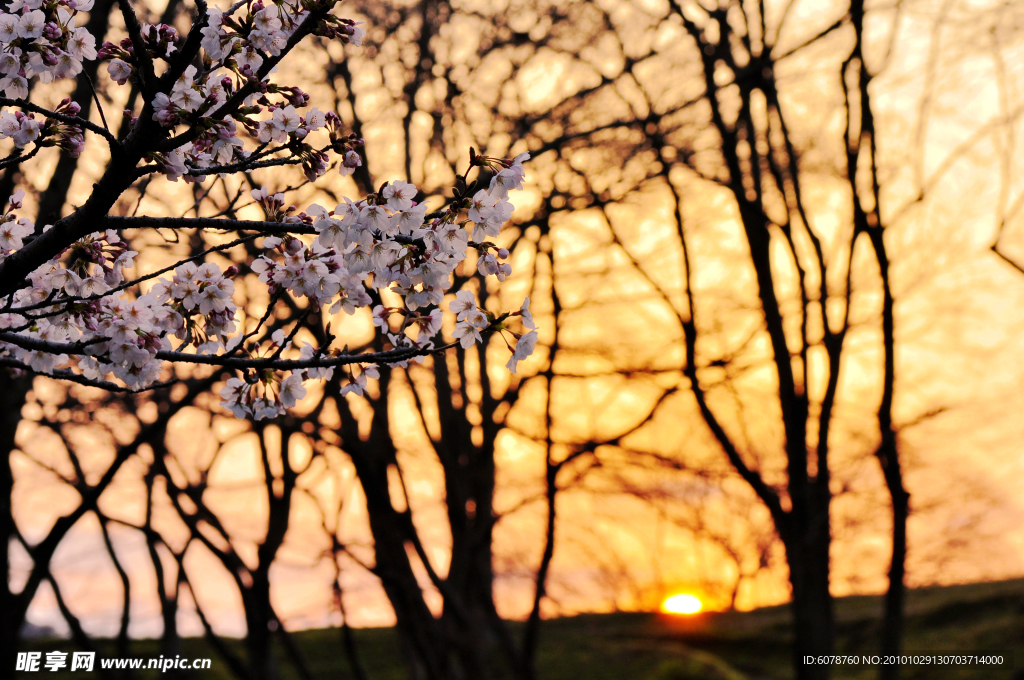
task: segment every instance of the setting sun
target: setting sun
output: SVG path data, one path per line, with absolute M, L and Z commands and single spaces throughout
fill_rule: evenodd
M 688 594 L 679 594 L 668 597 L 662 604 L 662 611 L 666 613 L 675 614 L 683 614 L 687 615 L 699 613 L 703 606 L 701 600 L 695 596 Z

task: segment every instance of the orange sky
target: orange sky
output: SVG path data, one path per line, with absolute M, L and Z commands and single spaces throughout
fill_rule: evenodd
M 1009 32 L 1001 45 L 1002 67 L 979 45 L 944 51 L 933 90 L 926 86 L 934 16 L 924 2 L 903 21 L 892 64 L 876 86 L 884 177 L 897 298 L 898 363 L 896 419 L 904 423 L 941 406 L 946 411 L 902 432 L 901 446 L 912 503 L 908 580 L 913 586 L 1024 575 L 1024 333 L 1024 278 L 988 251 L 1004 216 L 1006 251 L 1024 264 L 1024 226 L 1017 197 L 1024 191 L 1019 110 L 1024 79 L 1024 42 Z M 629 497 L 600 475 L 586 489 L 565 492 L 559 506 L 561 524 L 547 613 L 655 608 L 666 593 L 684 590 L 705 595 L 710 607 L 723 606 L 740 570 L 752 574 L 739 588 L 737 603 L 743 609 L 785 601 L 788 591 L 777 547 L 768 549 L 771 567 L 757 571 L 750 548 L 768 529 L 767 515 L 742 485 L 731 480 L 721 490 L 690 476 L 636 472 L 633 481 L 683 503 L 676 511 Z M 647 264 L 659 287 L 677 296 L 683 289 L 663 235 L 673 206 L 656 187 L 610 213 L 611 223 L 595 211 L 562 212 L 552 219 L 551 237 L 564 282 L 563 303 L 582 306 L 566 315 L 562 332 L 569 347 L 600 346 L 631 361 L 657 357 L 666 373 L 655 379 L 602 375 L 613 363 L 583 351 L 567 351 L 564 369 L 590 375 L 565 387 L 556 424 L 561 436 L 609 438 L 646 414 L 680 358 L 678 328 L 666 305 L 611 239 L 613 233 Z M 848 466 L 841 470 L 852 491 L 836 500 L 833 590 L 836 596 L 884 589 L 888 547 L 878 470 L 855 459 L 876 400 L 875 299 L 855 299 L 864 326 L 852 332 L 843 390 L 853 397 L 842 418 L 849 435 Z M 238 552 L 253 552 L 263 527 L 262 474 L 250 437 L 237 423 L 191 411 L 172 425 L 172 450 L 187 465 L 204 466 L 220 447 L 208 499 L 239 537 Z M 276 609 L 291 627 L 317 626 L 338 622 L 329 610 L 331 569 L 316 558 L 323 547 L 313 501 L 296 501 L 294 527 L 272 573 Z M 74 527 L 53 562 L 65 596 L 93 633 L 115 633 L 120 618 L 120 583 L 104 552 L 98 524 L 91 518 Z M 497 597 L 502 614 L 519 617 L 526 613 L 542 537 L 543 505 L 532 503 L 500 521 L 496 530 Z M 543 472 L 543 450 L 530 437 L 540 405 L 527 391 L 498 444 L 498 508 L 511 508 L 536 491 Z M 399 418 L 410 495 L 430 555 L 443 571 L 448 543 L 437 466 L 424 451 L 424 440 Z M 74 507 L 78 497 L 23 455 L 15 456 L 15 519 L 28 540 L 39 540 L 56 516 Z M 695 249 L 724 262 L 701 269 L 696 285 L 709 292 L 733 283 L 729 249 L 740 245 L 731 207 L 720 197 L 704 193 L 694 209 Z M 691 398 L 672 399 L 637 441 L 679 453 L 685 435 L 688 455 L 724 464 L 698 419 Z M 146 547 L 138 532 L 114 530 L 115 546 L 133 576 L 132 635 L 158 635 L 161 624 Z M 578 87 L 583 67 L 542 49 L 518 74 L 523 108 L 539 110 Z M 203 577 L 198 594 L 219 633 L 241 635 L 245 628 L 234 586 L 212 557 L 196 547 L 185 562 Z M 370 542 L 358 484 L 343 455 L 328 453 L 335 478 L 308 478 L 310 492 L 345 501 L 342 535 L 353 544 Z M 342 576 L 354 625 L 385 625 L 394 619 L 375 578 L 352 566 Z M 378 159 L 390 157 L 386 77 L 366 64 L 355 80 L 368 114 L 381 121 L 366 136 Z M 112 516 L 140 521 L 140 461 L 130 461 L 102 502 Z M 810 199 L 822 232 L 841 228 L 845 202 L 824 171 L 810 185 Z M 47 431 L 26 422 L 18 437 L 31 456 L 66 471 L 70 466 Z M 696 503 L 711 533 L 746 550 L 738 565 L 715 541 L 698 539 L 670 521 Z M 781 86 L 791 80 L 796 107 L 819 82 L 809 65 L 796 60 L 778 75 Z M 45 585 L 30 610 L 29 621 L 65 630 L 52 595 Z M 190 205 L 191 195 L 169 192 L 142 203 L 154 215 Z M 521 220 L 538 205 L 541 165 L 517 204 Z M 589 69 L 621 69 L 617 51 L 597 45 Z M 937 35 L 955 45 L 973 34 L 953 18 Z M 110 443 L 97 439 L 87 447 L 97 469 L 110 459 Z M 743 386 L 752 393 L 771 388 L 763 373 L 752 369 Z M 334 328 L 350 335 L 365 332 L 367 318 L 356 315 Z M 750 426 L 767 441 L 774 435 L 769 419 L 748 414 Z M 510 304 L 518 305 L 528 288 L 524 277 L 505 288 Z M 618 3 L 621 12 L 659 12 L 658 3 Z M 76 190 L 88 190 L 90 165 L 104 160 L 89 153 Z M 184 605 L 182 633 L 198 634 L 202 627 Z M 930 188 L 929 201 L 902 211 L 920 185 Z M 27 558 L 16 548 L 13 585 L 20 587 Z M 165 503 L 165 532 L 182 535 Z M 796 5 L 811 21 L 818 7 L 806 1 Z M 809 114 L 827 130 L 832 121 L 809 106 Z M 916 115 L 926 96 L 933 103 L 927 120 Z M 156 267 L 162 256 L 145 254 L 139 267 Z M 480 70 L 501 78 L 501 64 L 484 64 Z M 37 397 L 48 401 L 46 381 L 37 380 Z M 375 170 L 383 176 L 399 172 L 382 161 Z M 659 30 L 658 40 L 671 44 L 672 28 Z M 299 70 L 318 69 L 320 62 L 303 62 Z

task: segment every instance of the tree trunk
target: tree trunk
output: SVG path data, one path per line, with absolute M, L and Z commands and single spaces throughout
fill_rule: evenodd
M 446 509 L 452 536 L 451 562 L 445 581 L 453 601 L 446 596 L 443 615 L 447 629 L 458 639 L 466 642 L 461 651 L 467 666 L 471 663 L 486 670 L 485 659 L 500 649 L 509 665 L 518 674 L 521 659 L 514 638 L 497 612 L 493 597 L 492 533 L 494 524 L 493 499 L 495 480 L 494 444 L 501 426 L 489 418 L 484 417 L 482 442 L 474 443 L 472 425 L 467 418 L 465 406 L 470 400 L 465 389 L 468 378 L 465 368 L 466 351 L 456 350 L 461 408 L 453 404 L 453 388 L 447 362 L 444 358 L 435 358 L 434 367 L 440 436 L 432 442 L 444 472 Z M 498 403 L 491 395 L 487 371 L 486 353 L 481 351 L 479 373 L 482 389 L 482 408 L 484 413 L 494 413 Z
M 382 486 L 368 484 L 366 471 L 356 464 L 366 494 L 376 559 L 376 572 L 395 611 L 399 632 L 407 644 L 406 653 L 412 679 L 419 680 L 451 680 L 453 676 L 446 645 L 440 634 L 438 622 L 424 602 L 420 585 L 417 581 L 402 537 L 405 533 L 397 513 L 390 507 L 390 499 L 380 492 L 387 493 L 386 471 Z M 386 508 L 379 507 L 382 500 L 388 504 Z
M 11 455 L 15 447 L 15 437 L 25 397 L 31 385 L 31 377 L 13 377 L 7 369 L 0 368 L 0 455 L 4 459 L 0 467 L 0 564 L 4 570 L 3 586 L 0 590 L 0 679 L 13 678 L 19 631 L 23 622 L 17 613 L 23 610 L 15 604 L 16 596 L 10 589 L 10 547 L 15 538 L 15 529 L 12 504 L 13 476 L 11 465 Z
M 369 439 L 361 440 L 357 423 L 342 396 L 337 402 L 341 415 L 344 446 L 352 461 L 366 498 L 367 513 L 373 538 L 376 564 L 374 569 L 394 610 L 411 680 L 450 680 L 459 677 L 451 662 L 450 646 L 443 633 L 442 625 L 434 616 L 424 600 L 422 589 L 416 578 L 407 549 L 408 524 L 412 522 L 392 506 L 387 468 L 396 461 L 394 446 L 390 436 L 386 399 L 382 398 L 375 405 Z M 383 366 L 380 371 L 380 391 L 386 395 L 391 371 Z
M 895 382 L 894 302 L 889 275 L 889 261 L 882 231 L 876 228 L 868 232 L 879 268 L 883 293 L 882 324 L 885 367 L 882 396 L 878 412 L 878 417 L 881 439 L 876 455 L 879 461 L 892 504 L 893 530 L 892 556 L 889 574 L 889 585 L 884 601 L 882 636 L 882 653 L 886 655 L 898 655 L 901 645 L 903 614 L 905 563 L 907 544 L 906 525 L 909 512 L 909 494 L 904 488 L 896 433 L 892 416 Z M 883 680 L 898 680 L 901 668 L 896 665 L 882 665 L 879 676 Z M 870 109 L 864 119 L 870 123 Z
M 792 589 L 792 606 L 794 621 L 793 659 L 797 680 L 827 680 L 830 675 L 830 666 L 818 663 L 805 663 L 805 657 L 816 657 L 833 653 L 835 632 L 833 602 L 829 587 L 829 566 L 830 534 L 827 508 L 824 521 L 808 522 L 785 541 Z
M 903 486 L 902 475 L 894 433 L 890 433 L 880 448 L 879 456 L 892 504 L 893 528 L 892 551 L 888 589 L 885 593 L 881 645 L 883 655 L 898 655 L 901 648 L 905 591 L 905 562 L 907 550 L 907 521 L 909 514 L 909 494 Z M 897 665 L 882 665 L 879 675 L 880 680 L 898 680 L 901 668 Z
M 269 599 L 269 585 L 268 569 L 257 569 L 252 572 L 253 583 L 246 596 L 245 609 L 247 622 L 246 647 L 249 669 L 249 679 L 254 680 L 272 680 L 277 677 L 272 654 L 270 625 L 272 620 Z

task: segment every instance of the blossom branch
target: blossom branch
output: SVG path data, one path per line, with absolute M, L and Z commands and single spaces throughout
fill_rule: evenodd
M 343 353 L 306 359 L 255 358 L 220 355 L 195 354 L 177 351 L 162 350 L 155 353 L 156 359 L 170 362 L 209 365 L 244 370 L 298 370 L 314 368 L 326 368 L 356 364 L 397 363 L 418 357 L 441 352 L 457 346 L 457 341 L 436 348 L 426 347 L 399 348 L 377 352 L 354 354 Z M 25 349 L 53 354 L 81 354 L 92 344 L 99 341 L 67 343 L 45 340 L 15 333 L 0 332 L 0 340 Z
M 213 217 L 169 217 L 147 216 L 109 216 L 103 219 L 103 224 L 106 228 L 118 230 L 132 230 L 150 228 L 174 230 L 185 229 L 229 231 L 252 231 L 259 232 L 245 238 L 248 240 L 263 235 L 295 234 L 300 235 L 315 235 L 319 233 L 315 227 L 301 222 L 282 222 L 228 219 Z M 424 248 L 426 243 L 422 239 L 398 234 L 388 238 L 397 243 Z M 493 244 L 468 239 L 467 246 L 478 250 L 492 248 Z M 443 214 L 447 207 L 436 213 Z M 216 249 L 225 249 L 221 246 Z
M 246 159 L 237 163 L 227 165 L 203 167 L 190 167 L 190 175 L 194 176 L 218 174 L 232 172 L 243 172 L 263 168 L 288 165 L 300 165 L 306 161 L 301 157 L 291 157 L 289 158 L 277 158 L 269 160 L 256 162 Z M 264 157 L 287 147 L 275 149 L 263 155 Z M 326 151 L 332 147 L 324 147 L 321 152 Z
M 103 338 L 91 339 L 87 341 L 73 342 L 59 342 L 46 340 L 7 331 L 0 331 L 0 342 L 6 342 L 24 349 L 55 354 L 67 353 L 72 354 L 83 354 L 92 345 L 102 342 Z
M 142 34 L 142 27 L 131 5 L 129 0 L 117 0 L 130 39 L 133 46 L 135 60 L 139 68 L 140 89 L 147 95 L 147 99 L 151 101 L 152 95 L 151 89 L 156 81 L 154 66 Z
M 51 298 L 41 302 L 25 306 L 8 308 L 5 312 L 22 314 L 26 312 L 58 305 L 96 301 L 131 288 L 139 284 L 175 270 L 183 264 L 202 261 L 206 255 L 216 252 L 224 251 L 258 238 L 262 234 L 251 234 L 220 245 L 213 246 L 195 255 L 158 270 L 123 283 L 106 291 L 88 296 L 72 296 L 55 299 Z M 41 315 L 31 318 L 41 318 L 62 312 L 59 311 L 51 314 Z
M 81 127 L 97 134 L 104 138 L 112 146 L 120 147 L 121 143 L 106 129 L 83 118 L 60 113 L 43 107 L 23 99 L 13 99 L 5 97 L 0 97 L 0 106 L 8 106 L 17 107 L 23 110 L 39 114 L 66 124 Z
M 247 97 L 257 91 L 259 84 L 283 59 L 299 42 L 312 32 L 319 21 L 325 17 L 337 0 L 323 0 L 317 7 L 313 9 L 288 39 L 285 46 L 278 55 L 265 59 L 255 76 L 240 88 L 219 107 L 215 111 L 208 113 L 207 117 L 216 120 L 224 119 L 234 114 Z M 197 139 L 202 131 L 201 126 L 193 126 L 182 134 L 168 139 L 155 145 L 156 150 L 164 152 L 171 151 Z
M 103 228 L 119 230 L 132 230 L 152 228 L 157 229 L 177 230 L 184 229 L 231 231 L 255 231 L 260 233 L 247 238 L 254 238 L 263 234 L 279 233 L 316 234 L 316 230 L 312 226 L 299 222 L 281 222 L 229 219 L 210 217 L 164 217 L 144 216 L 108 216 L 103 219 Z
M 28 366 L 9 357 L 0 357 L 0 366 L 24 371 L 34 375 L 40 375 L 51 378 L 64 380 L 85 386 L 98 388 L 112 392 L 135 394 L 170 386 L 180 382 L 176 379 L 153 384 L 143 389 L 134 389 L 119 385 L 113 382 L 102 380 L 95 380 L 74 372 L 69 369 L 56 369 L 49 373 L 37 371 Z
M 32 158 L 38 154 L 41 148 L 38 144 L 27 154 L 17 154 L 0 160 L 0 169 L 16 166 Z
M 156 88 L 160 91 L 167 92 L 173 84 L 184 72 L 198 54 L 201 46 L 203 28 L 207 27 L 209 20 L 209 13 L 207 3 L 203 0 L 195 0 L 197 11 L 196 19 L 191 27 L 184 43 L 167 70 L 161 77 Z
M 398 363 L 422 356 L 443 352 L 456 346 L 460 343 L 454 342 L 439 347 L 411 348 L 399 348 L 385 351 L 354 354 L 343 353 L 331 356 L 322 356 L 309 359 L 285 359 L 230 357 L 219 355 L 200 355 L 182 352 L 164 351 L 157 352 L 156 358 L 164 361 L 218 366 L 236 369 L 292 371 L 315 368 L 327 368 L 357 364 Z
M 538 336 L 526 300 L 518 312 L 493 313 L 480 307 L 472 290 L 461 289 L 447 310 L 456 316 L 453 343 L 437 347 L 447 292 L 462 279 L 457 271 L 475 248 L 477 272 L 504 281 L 512 272 L 508 250 L 492 242 L 513 214 L 509 191 L 523 188 L 525 153 L 513 158 L 490 158 L 470 152 L 470 169 L 457 179 L 451 202 L 429 215 L 415 184 L 390 180 L 358 201 L 344 198 L 335 207 L 287 205 L 285 194 L 254 186 L 251 195 L 266 219 L 110 217 L 119 197 L 139 178 L 156 171 L 175 181 L 300 164 L 309 183 L 329 169 L 330 153 L 341 155 L 338 172 L 348 176 L 362 165 L 360 134 L 347 132 L 338 113 L 309 107 L 309 96 L 299 88 L 271 82 L 270 73 L 303 38 L 312 34 L 359 46 L 365 33 L 356 21 L 330 15 L 338 0 L 304 0 L 299 4 L 238 3 L 227 14 L 244 6 L 246 16 L 232 19 L 196 0 L 197 16 L 183 43 L 173 25 L 141 25 L 128 0 L 118 0 L 130 38 L 95 49 L 93 35 L 60 21 L 60 12 L 76 13 L 78 0 L 58 0 L 19 18 L 19 28 L 61 48 L 47 82 L 76 75 L 84 58 L 109 60 L 107 74 L 121 86 L 134 77 L 147 101 L 138 119 L 127 109 L 128 133 L 120 142 L 106 129 L 77 117 L 82 109 L 67 99 L 52 112 L 27 102 L 27 78 L 8 78 L 3 100 L 26 109 L 4 113 L 0 136 L 13 138 L 20 151 L 34 141 L 34 151 L 5 160 L 11 166 L 32 158 L 42 146 L 56 145 L 74 155 L 82 150 L 85 129 L 111 142 L 111 161 L 82 206 L 44 230 L 20 215 L 23 193 L 13 194 L 0 222 L 0 356 L 9 366 L 112 390 L 111 373 L 132 392 L 152 386 L 172 362 L 214 366 L 246 372 L 228 380 L 221 403 L 239 417 L 267 418 L 279 416 L 307 394 L 303 381 L 334 378 L 335 367 L 348 366 L 342 391 L 362 394 L 380 362 L 399 365 L 458 345 L 467 348 L 498 331 L 511 351 L 510 370 L 532 353 Z M 142 228 L 225 232 L 237 235 L 160 270 L 125 280 L 137 256 L 121 233 Z M 265 236 L 248 269 L 267 289 L 272 303 L 249 333 L 237 331 L 241 320 L 235 298 L 236 265 L 224 270 L 206 257 L 252 241 Z M 317 333 L 319 349 L 294 340 L 312 312 L 351 313 L 372 307 L 371 320 L 380 333 L 372 348 L 332 350 L 334 335 Z M 290 334 L 274 313 L 277 300 L 284 300 L 295 314 Z M 25 55 L 7 51 L 2 69 L 25 68 Z M 328 134 L 327 146 L 313 145 L 309 133 Z M 395 307 L 382 305 L 385 289 L 401 300 Z M 168 62 L 162 77 L 155 78 L 154 61 Z M 482 171 L 472 184 L 466 176 L 474 166 Z M 48 116 L 41 127 L 34 112 Z

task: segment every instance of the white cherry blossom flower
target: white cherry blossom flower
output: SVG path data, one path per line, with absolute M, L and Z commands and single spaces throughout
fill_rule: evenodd
M 424 224 L 426 210 L 426 203 L 421 203 L 401 212 L 398 218 L 397 224 L 399 233 L 410 236 L 413 232 Z
M 39 38 L 42 34 L 44 26 L 46 21 L 46 17 L 43 11 L 36 9 L 21 16 L 19 20 L 17 29 L 19 37 L 28 40 Z
M 303 386 L 301 373 L 293 372 L 281 383 L 278 394 L 282 406 L 286 408 L 293 408 L 297 402 L 307 395 L 307 389 Z
M 336 248 L 340 249 L 344 248 L 347 230 L 342 220 L 332 217 L 324 217 L 314 222 L 314 228 L 319 232 L 318 241 L 324 248 Z
M 326 122 L 325 113 L 321 111 L 316 107 L 314 107 L 305 114 L 306 126 L 310 131 L 316 131 L 324 127 Z
M 468 219 L 476 223 L 481 223 L 486 221 L 492 212 L 497 199 L 484 189 L 480 189 L 473 197 L 468 213 Z
M 0 54 L 0 72 L 7 76 L 17 75 L 22 68 L 21 59 L 21 50 L 15 47 Z
M 382 230 L 388 228 L 389 224 L 390 216 L 386 211 L 383 206 L 375 205 L 365 205 L 360 212 L 360 221 L 364 223 L 371 229 Z
M 253 25 L 258 30 L 272 33 L 278 30 L 282 27 L 282 23 L 278 16 L 278 10 L 277 6 L 273 4 L 269 4 L 261 10 L 257 12 L 253 15 Z
M 344 155 L 343 162 L 339 168 L 339 171 L 342 176 L 352 175 L 355 171 L 355 169 L 361 166 L 362 162 L 361 158 L 357 152 L 353 150 L 349 150 Z
M 395 181 L 386 186 L 383 191 L 383 196 L 387 201 L 388 208 L 397 211 L 403 211 L 411 208 L 417 192 L 416 187 L 411 183 L 400 181 Z
M 25 99 L 28 95 L 28 83 L 26 78 L 19 76 L 11 76 L 0 79 L 0 87 L 6 96 L 15 99 Z
M 530 329 L 537 329 L 532 315 L 529 309 L 530 302 L 530 298 L 528 295 L 524 300 L 520 310 L 521 319 L 524 326 Z
M 533 354 L 537 339 L 537 331 L 531 331 L 518 339 L 515 349 L 506 366 L 512 373 L 517 373 L 518 363 Z
M 486 314 L 481 309 L 474 309 L 469 311 L 468 311 L 465 317 L 465 322 L 481 330 L 487 328 L 490 322 Z
M 0 115 L 0 138 L 5 139 L 12 136 L 21 130 L 21 123 L 17 116 L 12 111 L 3 111 Z
M 10 136 L 14 139 L 16 145 L 20 148 L 39 138 L 40 128 L 38 121 L 26 117 L 22 119 L 19 130 Z
M 119 85 L 124 85 L 131 74 L 131 67 L 125 62 L 119 59 L 114 59 L 108 64 L 107 69 L 109 76 Z
M 453 336 L 459 341 L 461 346 L 465 349 L 470 348 L 473 344 L 481 342 L 482 338 L 478 328 L 467 322 L 459 322 L 454 329 Z
M 75 29 L 74 33 L 69 37 L 68 44 L 68 51 L 76 58 L 82 61 L 88 61 L 96 59 L 97 55 L 95 47 L 95 38 L 85 27 Z
M 420 328 L 420 337 L 425 338 L 430 338 L 437 334 L 441 329 L 443 315 L 440 308 L 435 308 L 425 316 L 418 318 L 417 323 Z
M 476 299 L 472 292 L 468 290 L 460 290 L 456 295 L 456 299 L 449 304 L 449 311 L 455 314 L 458 321 L 464 320 L 469 312 L 477 308 Z
M 0 42 L 7 43 L 11 42 L 19 37 L 18 33 L 19 23 L 17 16 L 10 14 L 0 14 Z
M 82 69 L 82 62 L 72 54 L 68 52 L 60 52 L 57 56 L 57 63 L 53 70 L 54 77 L 59 78 L 68 78 L 76 76 Z
M 197 110 L 204 100 L 203 95 L 190 87 L 177 90 L 170 96 L 170 101 L 184 110 L 191 112 Z
M 240 69 L 248 67 L 255 73 L 262 67 L 263 59 L 253 47 L 248 46 L 234 57 Z
M 445 224 L 434 234 L 434 240 L 443 251 L 452 254 L 465 251 L 468 241 L 468 235 L 465 230 L 460 227 L 456 224 Z

